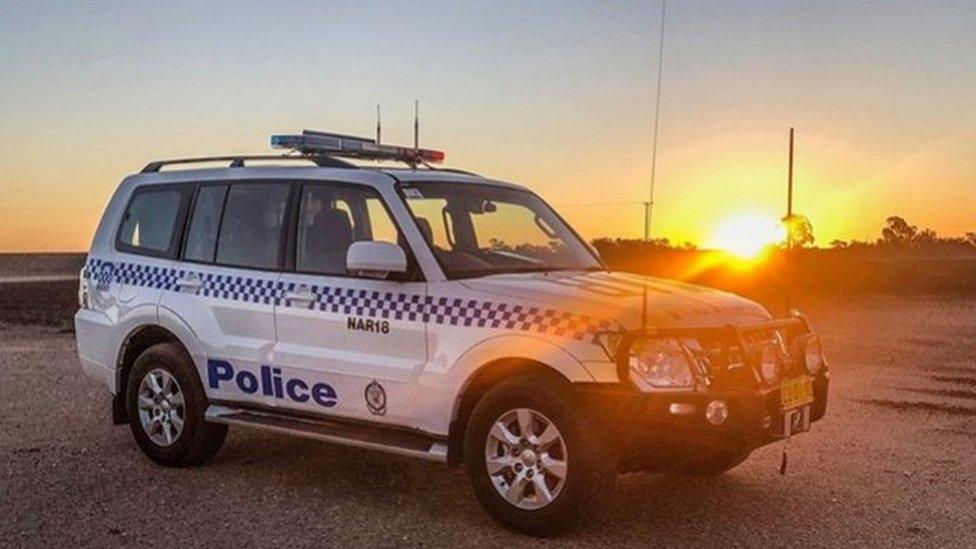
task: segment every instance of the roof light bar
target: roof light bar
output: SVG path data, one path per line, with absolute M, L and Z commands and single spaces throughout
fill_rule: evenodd
M 392 160 L 404 162 L 413 165 L 420 163 L 442 163 L 446 155 L 442 151 L 378 144 L 374 139 L 308 130 L 304 130 L 301 135 L 272 135 L 270 145 L 274 148 L 295 150 L 305 155 L 313 156 L 320 155 L 355 158 L 371 160 Z

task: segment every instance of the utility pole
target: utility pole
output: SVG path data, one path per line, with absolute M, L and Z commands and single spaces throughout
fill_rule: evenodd
M 642 203 L 644 208 L 644 240 L 645 242 L 650 240 L 649 229 L 650 231 L 650 207 L 652 203 L 646 201 Z
M 645 205 L 645 220 L 644 241 L 650 241 L 650 235 L 652 210 L 654 202 L 658 133 L 663 67 L 664 40 L 665 32 L 666 0 L 662 0 L 661 11 L 661 22 L 659 46 L 659 58 L 654 119 L 650 186 L 649 193 L 649 198 Z

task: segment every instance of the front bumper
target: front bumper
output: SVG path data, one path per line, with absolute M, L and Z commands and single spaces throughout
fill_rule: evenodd
M 737 390 L 711 390 L 703 392 L 676 392 L 640 393 L 599 384 L 581 384 L 576 388 L 590 410 L 599 410 L 617 447 L 622 470 L 668 470 L 670 464 L 684 462 L 689 456 L 720 452 L 745 453 L 783 438 L 784 411 L 780 407 L 780 388 L 762 388 L 751 391 Z M 830 374 L 823 372 L 813 380 L 814 400 L 809 406 L 809 421 L 813 423 L 823 418 L 826 413 Z M 723 400 L 728 406 L 728 417 L 721 425 L 714 425 L 706 419 L 705 412 L 709 402 Z
M 666 390 L 642 392 L 630 383 L 625 358 L 618 356 L 618 373 L 625 383 L 607 384 L 577 384 L 580 395 L 591 408 L 607 419 L 607 427 L 617 446 L 622 470 L 669 470 L 672 464 L 685 462 L 696 456 L 721 453 L 745 455 L 755 449 L 784 438 L 784 411 L 782 407 L 780 384 L 763 384 L 747 364 L 730 373 L 725 365 L 716 365 L 709 381 L 693 390 Z M 657 330 L 653 337 L 693 337 L 708 331 L 704 337 L 714 337 L 717 333 L 724 340 L 722 356 L 734 356 L 736 344 L 745 350 L 749 333 L 779 331 L 794 336 L 811 333 L 805 319 L 799 318 L 774 321 L 747 327 L 728 327 L 712 330 Z M 825 365 L 812 379 L 814 401 L 797 413 L 805 413 L 811 424 L 825 416 L 829 389 L 829 369 Z M 728 410 L 727 419 L 716 426 L 706 418 L 706 408 L 712 401 L 724 401 Z M 807 374 L 799 365 L 793 364 L 783 378 Z M 621 353 L 629 353 L 628 344 L 643 336 L 631 334 L 624 338 Z

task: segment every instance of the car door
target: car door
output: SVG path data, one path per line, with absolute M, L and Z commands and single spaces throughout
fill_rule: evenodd
M 355 241 L 384 240 L 406 246 L 378 191 L 369 186 L 335 183 L 314 182 L 302 185 L 296 223 L 294 269 L 281 275 L 281 283 L 284 293 L 276 309 L 277 341 L 274 354 L 275 365 L 281 368 L 286 389 L 291 384 L 296 390 L 285 394 L 288 406 L 308 411 L 403 425 L 409 421 L 408 403 L 414 396 L 411 391 L 427 358 L 425 325 L 423 319 L 425 285 L 417 274 L 408 274 L 396 280 L 360 277 L 346 271 L 345 264 L 347 248 Z M 410 273 L 416 273 L 414 261 Z
M 173 291 L 165 293 L 160 303 L 160 316 L 170 316 L 174 324 L 186 327 L 196 345 L 193 358 L 199 370 L 206 393 L 213 400 L 275 405 L 275 397 L 267 392 L 262 367 L 270 364 L 275 335 L 274 302 L 279 293 L 277 285 L 283 258 L 291 186 L 287 183 L 266 181 L 232 182 L 200 184 L 196 194 Z

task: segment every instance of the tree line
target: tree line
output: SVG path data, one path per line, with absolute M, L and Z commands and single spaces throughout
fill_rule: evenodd
M 976 255 L 976 231 L 966 232 L 963 236 L 951 237 L 941 237 L 932 229 L 918 227 L 899 216 L 890 216 L 886 220 L 878 238 L 872 241 L 866 240 L 846 240 L 836 239 L 830 242 L 829 249 L 842 250 L 908 253 L 917 252 L 935 252 L 948 254 L 957 253 L 964 255 Z M 602 253 L 612 250 L 621 253 L 639 253 L 684 250 L 698 250 L 697 246 L 689 242 L 676 244 L 665 238 L 656 238 L 646 241 L 641 239 L 599 238 L 591 242 Z M 812 224 L 806 216 L 794 215 L 782 220 L 787 230 L 792 235 L 792 244 L 794 248 L 811 249 L 816 242 Z M 786 240 L 770 246 L 780 249 L 787 249 Z

